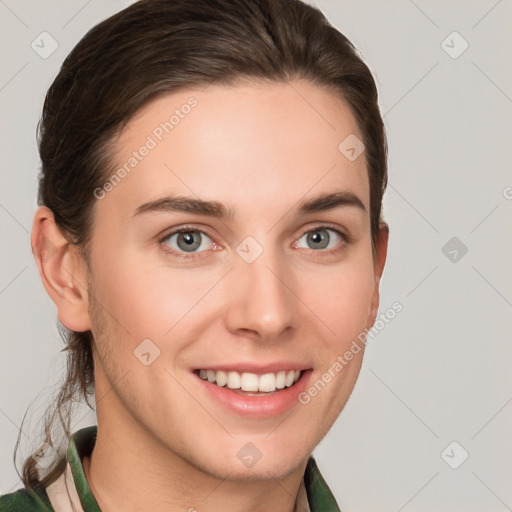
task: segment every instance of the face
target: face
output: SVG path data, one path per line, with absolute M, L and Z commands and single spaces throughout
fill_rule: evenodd
M 116 173 L 96 195 L 91 253 L 90 325 L 94 336 L 98 421 L 126 432 L 137 432 L 138 439 L 194 467 L 222 478 L 257 479 L 280 478 L 304 462 L 342 411 L 359 374 L 363 349 L 339 370 L 340 360 L 360 333 L 373 324 L 378 302 L 379 269 L 372 249 L 369 210 L 369 181 L 364 155 L 351 160 L 337 148 L 348 135 L 363 137 L 346 103 L 326 91 L 303 81 L 270 84 L 246 83 L 235 87 L 215 86 L 175 93 L 153 100 L 132 119 L 116 143 Z

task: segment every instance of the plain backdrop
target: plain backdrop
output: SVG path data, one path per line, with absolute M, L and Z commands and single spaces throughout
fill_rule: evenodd
M 385 216 L 391 227 L 388 261 L 382 282 L 381 312 L 398 300 L 404 308 L 368 345 L 360 377 L 345 410 L 314 453 L 321 471 L 344 511 L 500 511 L 512 508 L 512 378 L 511 367 L 512 249 L 512 58 L 512 1 L 327 0 L 316 2 L 331 22 L 355 44 L 376 77 L 389 143 L 389 186 L 385 200 Z M 62 371 L 61 341 L 56 326 L 56 310 L 42 286 L 30 246 L 30 232 L 36 205 L 36 188 L 39 165 L 35 134 L 45 94 L 66 55 L 90 27 L 131 3 L 125 0 L 36 0 L 28 1 L 0 0 L 1 67 L 0 72 L 0 220 L 1 226 L 0 259 L 1 354 L 0 363 L 0 491 L 8 493 L 20 485 L 11 457 L 22 418 L 31 401 L 39 396 L 30 413 L 32 419 L 24 430 L 28 437 L 39 429 L 38 417 Z M 58 45 L 50 56 L 32 48 L 45 36 L 47 53 Z M 94 414 L 77 418 L 80 425 L 94 422 Z

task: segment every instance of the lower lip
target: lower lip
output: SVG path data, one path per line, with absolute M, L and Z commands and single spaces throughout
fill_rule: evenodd
M 211 398 L 228 410 L 237 414 L 255 418 L 265 418 L 277 416 L 291 409 L 299 403 L 298 396 L 306 389 L 312 370 L 310 369 L 302 372 L 301 377 L 295 384 L 290 387 L 264 395 L 254 396 L 239 394 L 232 390 L 226 386 L 220 387 L 215 384 L 201 378 L 194 372 L 194 376 L 205 391 Z

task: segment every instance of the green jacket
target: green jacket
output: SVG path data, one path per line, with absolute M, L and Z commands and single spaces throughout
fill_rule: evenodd
M 67 454 L 67 458 L 71 469 L 72 475 L 80 501 L 85 512 L 101 512 L 99 507 L 90 489 L 84 474 L 82 463 L 83 458 L 91 453 L 96 440 L 97 426 L 91 426 L 77 431 L 71 438 Z M 341 512 L 334 497 L 321 474 L 314 458 L 310 455 L 304 475 L 304 483 L 308 502 L 311 512 Z M 54 512 L 45 488 L 39 488 L 35 490 L 29 490 L 22 488 L 12 493 L 0 496 L 0 512 L 24 512 L 37 511 Z

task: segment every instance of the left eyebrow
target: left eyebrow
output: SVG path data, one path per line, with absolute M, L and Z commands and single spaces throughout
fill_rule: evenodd
M 176 196 L 174 197 L 166 197 L 145 203 L 139 206 L 135 211 L 134 216 L 141 215 L 145 213 L 158 212 L 182 212 L 199 214 L 221 219 L 228 218 L 233 219 L 235 215 L 234 210 L 226 208 L 225 205 L 217 201 L 208 201 L 185 196 Z M 366 213 L 366 208 L 360 198 L 352 192 L 343 191 L 324 194 L 302 201 L 296 208 L 296 213 L 303 216 L 312 213 L 331 210 L 340 207 L 355 207 Z
M 300 215 L 304 215 L 312 213 L 331 210 L 343 206 L 348 206 L 355 207 L 366 213 L 367 210 L 364 204 L 358 196 L 351 192 L 343 191 L 326 194 L 322 194 L 316 197 L 311 198 L 301 202 L 297 208 L 297 213 Z

